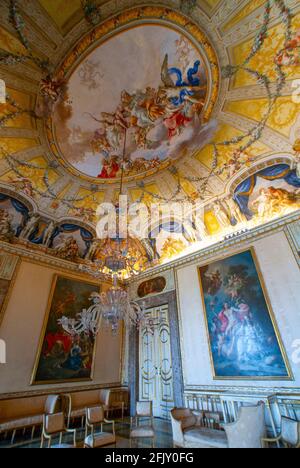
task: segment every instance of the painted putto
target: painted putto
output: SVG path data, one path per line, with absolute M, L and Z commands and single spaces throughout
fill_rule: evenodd
M 202 114 L 206 103 L 208 90 L 207 71 L 204 58 L 192 42 L 180 33 L 160 25 L 143 25 L 126 31 L 112 38 L 94 50 L 75 70 L 68 81 L 68 92 L 64 93 L 64 98 L 56 106 L 53 118 L 58 145 L 64 157 L 70 165 L 85 175 L 100 179 L 114 179 L 119 178 L 123 167 L 127 176 L 141 174 L 158 168 L 189 151 L 204 145 L 212 135 L 212 127 L 204 124 Z

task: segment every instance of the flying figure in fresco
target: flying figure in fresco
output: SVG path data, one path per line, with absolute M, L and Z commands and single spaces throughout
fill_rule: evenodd
M 91 144 L 92 152 L 101 155 L 101 171 L 97 178 L 106 179 L 118 178 L 123 168 L 127 173 L 138 173 L 157 168 L 162 160 L 167 158 L 174 145 L 179 144 L 177 154 L 180 150 L 181 146 L 193 140 L 192 130 L 196 128 L 199 134 L 202 125 L 201 115 L 204 108 L 207 85 L 205 81 L 201 87 L 201 61 L 197 60 L 183 68 L 169 66 L 169 56 L 166 54 L 161 69 L 161 84 L 156 88 L 148 86 L 145 90 L 139 89 L 133 93 L 123 90 L 120 97 L 120 102 L 114 112 L 101 112 L 100 117 L 85 113 L 101 125 L 95 132 Z M 188 135 L 184 136 L 188 126 L 191 130 Z

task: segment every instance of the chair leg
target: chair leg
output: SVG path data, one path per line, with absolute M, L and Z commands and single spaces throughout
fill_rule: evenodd
M 35 426 L 33 426 L 31 433 L 31 440 L 35 439 L 34 438 L 35 430 Z
M 11 443 L 11 445 L 13 445 L 15 440 L 16 432 L 18 431 L 14 430 L 12 434 Z

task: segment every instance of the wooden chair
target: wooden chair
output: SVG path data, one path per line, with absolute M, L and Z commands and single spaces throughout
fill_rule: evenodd
M 136 407 L 136 416 L 133 418 L 131 418 L 130 444 L 130 448 L 132 448 L 132 441 L 142 439 L 152 439 L 152 448 L 154 448 L 155 433 L 154 429 L 153 406 L 153 402 L 137 402 Z M 145 419 L 150 420 L 150 424 L 144 425 L 140 425 L 141 419 Z
M 110 445 L 116 445 L 115 422 L 105 419 L 105 411 L 102 405 L 98 407 L 88 408 L 86 410 L 86 430 L 85 435 L 84 448 L 89 448 L 91 449 L 98 448 Z M 103 429 L 104 424 L 112 425 L 112 433 L 104 432 Z M 101 425 L 101 432 L 95 432 L 95 427 Z
M 300 448 L 300 422 L 290 418 L 282 417 L 281 422 L 281 431 L 280 435 L 276 438 L 263 438 L 261 443 L 265 446 L 274 443 L 282 443 L 285 448 Z
M 52 448 L 76 448 L 77 444 L 76 443 L 76 430 L 71 429 L 67 429 L 65 425 L 65 417 L 64 413 L 58 413 L 50 415 L 44 415 L 43 420 L 43 426 L 41 442 L 41 447 L 43 449 L 45 440 L 49 441 L 48 442 L 48 448 L 51 448 L 52 441 L 55 436 L 59 436 L 59 444 L 53 445 Z M 67 444 L 63 444 L 63 436 L 69 434 L 73 434 L 73 445 Z

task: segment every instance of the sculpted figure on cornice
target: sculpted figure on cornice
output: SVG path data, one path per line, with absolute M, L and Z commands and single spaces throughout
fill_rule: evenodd
M 99 242 L 96 240 L 94 240 L 91 244 L 90 248 L 85 257 L 87 260 L 92 261 L 94 260 L 96 254 L 99 247 Z
M 79 247 L 76 240 L 75 240 L 73 236 L 70 236 L 62 241 L 54 250 L 55 255 L 65 260 L 73 261 L 79 258 Z
M 11 224 L 12 219 L 10 215 L 6 210 L 2 209 L 0 209 L 0 240 L 3 241 L 10 242 L 13 237 L 14 237 L 14 233 Z
M 221 227 L 226 229 L 227 228 L 230 226 L 230 220 L 226 211 L 224 208 L 223 204 L 221 201 L 217 201 L 219 202 L 214 203 L 213 207 L 213 211 L 216 218 Z
M 43 241 L 43 245 L 47 247 L 49 247 L 51 243 L 53 234 L 54 234 L 56 228 L 56 224 L 52 221 L 51 221 L 44 231 Z
M 40 218 L 39 215 L 35 214 L 32 214 L 29 218 L 27 222 L 19 235 L 20 239 L 27 240 L 29 240 L 31 236 L 34 232 L 38 226 Z

